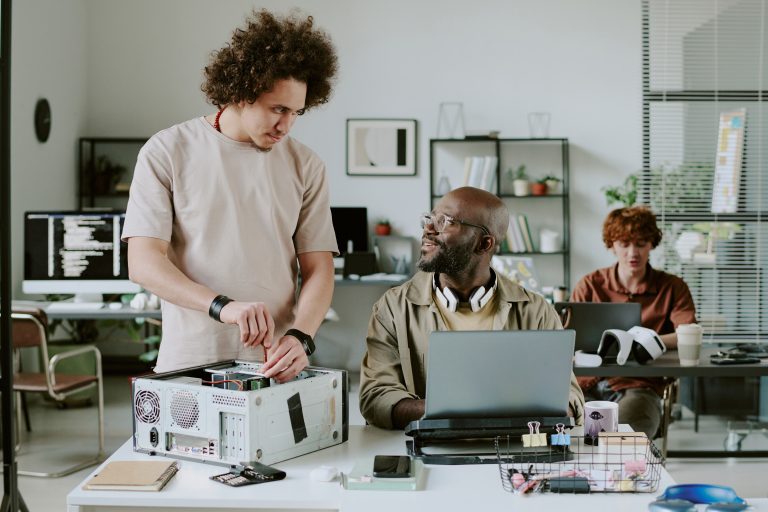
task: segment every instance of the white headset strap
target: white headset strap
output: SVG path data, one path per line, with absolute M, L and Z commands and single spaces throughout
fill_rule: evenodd
M 439 281 L 439 276 L 437 272 L 435 272 L 433 282 L 433 290 L 440 303 L 450 312 L 455 312 L 458 307 L 458 301 L 454 294 L 447 287 L 445 290 L 441 289 Z
M 487 292 L 485 287 L 480 287 L 474 292 L 470 298 L 470 306 L 473 312 L 479 311 L 493 298 L 498 286 L 498 280 L 495 271 L 490 268 L 492 283 Z M 433 275 L 433 289 L 435 295 L 443 306 L 451 312 L 455 312 L 458 307 L 458 300 L 455 295 L 451 292 L 450 288 L 441 288 L 439 280 L 439 275 L 436 271 Z
M 493 298 L 498 286 L 498 282 L 495 270 L 491 269 L 492 283 L 488 290 L 483 287 L 478 288 L 474 294 L 470 298 L 470 302 L 473 312 L 479 311 Z

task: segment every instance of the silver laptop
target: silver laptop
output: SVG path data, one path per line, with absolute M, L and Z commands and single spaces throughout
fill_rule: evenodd
M 555 308 L 561 319 L 565 328 L 576 330 L 575 349 L 596 354 L 603 332 L 608 329 L 616 329 L 627 330 L 635 326 L 641 325 L 641 305 L 637 303 L 601 303 L 579 302 L 556 302 Z
M 546 416 L 551 417 L 563 417 L 567 414 L 575 333 L 571 330 L 550 331 L 435 331 L 430 336 L 428 352 L 425 414 L 422 419 L 501 418 Z

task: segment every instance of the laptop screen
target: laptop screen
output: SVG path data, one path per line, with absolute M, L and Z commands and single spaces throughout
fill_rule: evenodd
M 564 327 L 576 331 L 575 349 L 596 354 L 604 330 L 615 329 L 627 330 L 635 326 L 641 325 L 641 305 L 637 303 L 601 303 L 579 302 L 557 302 L 554 307 L 560 316 Z
M 575 333 L 571 330 L 549 331 L 436 331 L 431 333 L 428 350 L 425 419 L 543 417 L 566 416 L 569 396 Z

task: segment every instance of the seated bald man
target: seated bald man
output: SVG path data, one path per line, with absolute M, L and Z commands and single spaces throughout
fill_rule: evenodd
M 452 191 L 441 199 L 432 212 L 422 217 L 422 243 L 418 274 L 402 285 L 391 289 L 374 305 L 367 336 L 367 349 L 361 365 L 360 400 L 361 413 L 368 423 L 387 429 L 401 429 L 424 414 L 426 379 L 426 357 L 429 335 L 431 331 L 474 330 L 549 330 L 562 328 L 554 309 L 539 295 L 523 288 L 493 271 L 490 265 L 491 259 L 507 230 L 509 213 L 503 202 L 491 193 L 473 187 L 463 187 Z M 584 397 L 572 373 L 568 413 L 582 425 Z M 495 288 L 493 295 L 478 311 L 472 311 L 468 298 L 481 286 Z M 453 310 L 442 303 L 437 297 L 447 286 L 458 299 L 458 307 Z

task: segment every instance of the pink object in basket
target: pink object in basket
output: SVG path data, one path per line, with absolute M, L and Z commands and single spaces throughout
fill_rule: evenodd
M 624 462 L 624 468 L 627 473 L 641 474 L 646 471 L 646 462 L 643 460 L 630 460 Z

